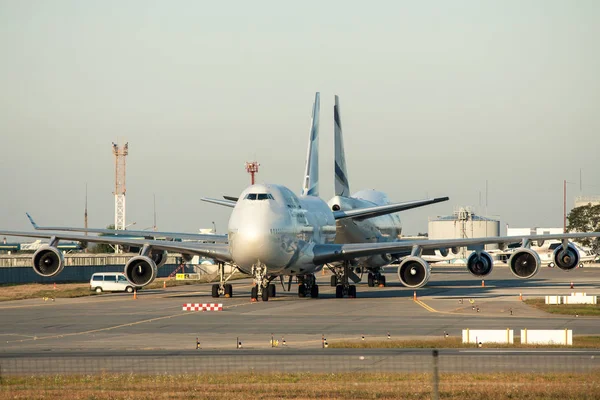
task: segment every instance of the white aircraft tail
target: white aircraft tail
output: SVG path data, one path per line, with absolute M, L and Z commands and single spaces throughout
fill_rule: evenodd
M 315 96 L 315 100 L 313 108 L 310 135 L 307 153 L 305 174 L 303 184 L 302 195 L 319 196 L 319 187 L 318 183 L 319 178 L 318 173 L 318 145 L 319 127 L 320 105 L 320 94 L 318 91 Z
M 346 167 L 341 120 L 339 101 L 339 98 L 336 94 L 335 98 L 334 113 L 334 137 L 335 159 L 334 165 L 335 181 L 335 195 L 349 197 L 350 193 L 348 177 Z

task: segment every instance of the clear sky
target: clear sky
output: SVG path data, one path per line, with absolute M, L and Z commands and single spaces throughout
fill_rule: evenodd
M 314 92 L 321 91 L 321 195 L 326 201 L 333 195 L 333 95 L 340 97 L 351 191 L 370 188 L 386 191 L 395 202 L 448 194 L 450 202 L 402 213 L 406 234 L 427 230 L 427 217 L 449 214 L 458 206 L 485 204 L 485 181 L 489 183 L 488 213 L 513 226 L 562 226 L 562 179 L 568 179 L 568 206 L 578 194 L 581 169 L 585 195 L 600 194 L 600 106 L 600 1 L 510 1 L 222 1 L 58 1 L 0 0 L 0 167 L 2 174 L 0 221 L 1 229 L 30 230 L 24 213 L 29 210 L 40 224 L 83 226 L 84 194 L 88 183 L 90 227 L 104 227 L 114 221 L 114 163 L 112 141 L 130 142 L 127 171 L 127 221 L 140 229 L 152 226 L 152 195 L 156 194 L 158 229 L 194 232 L 215 222 L 219 233 L 225 230 L 230 209 L 200 202 L 202 196 L 238 195 L 249 182 L 243 163 L 256 158 L 261 165 L 258 181 L 281 183 L 300 193 Z

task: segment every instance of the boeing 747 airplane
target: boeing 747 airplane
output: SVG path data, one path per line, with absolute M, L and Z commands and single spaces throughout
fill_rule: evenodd
M 274 293 L 275 285 L 270 282 L 278 276 L 297 276 L 300 282 L 298 295 L 316 297 L 320 294 L 313 274 L 327 264 L 339 262 L 347 269 L 357 259 L 376 256 L 386 257 L 400 253 L 411 253 L 401 264 L 403 283 L 411 287 L 422 287 L 430 278 L 430 266 L 421 256 L 423 249 L 445 249 L 491 243 L 504 244 L 516 242 L 514 237 L 503 237 L 439 240 L 419 240 L 378 243 L 335 243 L 336 221 L 348 219 L 365 219 L 396 211 L 399 206 L 394 204 L 335 211 L 324 201 L 318 197 L 318 179 L 316 149 L 318 144 L 319 94 L 316 93 L 302 194 L 298 196 L 285 186 L 273 184 L 252 185 L 244 190 L 237 201 L 205 199 L 233 208 L 228 225 L 228 243 L 179 242 L 150 239 L 138 239 L 115 236 L 87 236 L 64 232 L 41 233 L 0 230 L 0 235 L 19 237 L 46 238 L 50 241 L 33 254 L 33 270 L 41 276 L 50 277 L 60 274 L 65 264 L 62 252 L 56 248 L 61 240 L 93 242 L 141 247 L 140 253 L 125 264 L 124 274 L 132 284 L 144 286 L 156 279 L 158 266 L 153 255 L 170 252 L 209 257 L 217 261 L 221 272 L 217 295 L 232 295 L 232 289 L 223 275 L 224 263 L 234 264 L 240 271 L 252 276 L 255 284 L 251 291 L 251 298 L 267 301 Z M 567 240 L 585 237 L 600 237 L 600 232 L 551 235 L 535 235 L 522 237 L 520 248 L 513 253 L 508 263 L 511 271 L 519 278 L 530 278 L 538 272 L 541 263 L 538 255 L 529 248 L 532 241 L 556 239 L 561 240 L 561 246 L 555 250 L 555 263 L 560 269 L 571 270 L 577 267 L 579 259 L 578 251 Z M 471 263 L 473 269 L 481 272 L 491 268 L 491 258 L 488 262 L 485 252 L 479 252 Z M 351 298 L 356 295 L 355 288 L 348 291 Z

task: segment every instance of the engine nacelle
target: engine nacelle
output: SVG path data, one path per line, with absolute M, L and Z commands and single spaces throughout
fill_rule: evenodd
M 146 256 L 135 256 L 130 259 L 125 266 L 124 274 L 131 283 L 137 286 L 145 286 L 153 282 L 157 276 L 158 270 L 157 266 L 153 260 Z
M 163 252 L 157 251 L 153 251 L 151 257 L 154 262 L 159 269 L 161 267 L 166 263 L 168 254 L 167 251 L 161 251 Z
M 420 257 L 413 256 L 405 257 L 398 267 L 398 276 L 401 283 L 407 287 L 414 288 L 419 288 L 425 285 L 429 280 L 431 273 L 431 269 L 428 263 Z
M 194 256 L 191 254 L 182 253 L 181 256 L 184 262 L 188 263 L 191 262 Z
M 64 258 L 62 252 L 55 247 L 50 246 L 46 244 L 41 246 L 33 255 L 33 270 L 39 275 L 45 277 L 52 277 L 60 273 L 64 268 Z
M 568 271 L 573 269 L 577 267 L 579 263 L 580 259 L 579 251 L 577 249 L 573 244 L 569 243 L 567 247 L 566 251 L 563 252 L 563 246 L 562 244 L 555 249 L 553 253 L 553 259 L 556 266 L 563 270 Z
M 388 254 L 380 254 L 382 255 L 377 255 L 371 256 L 366 259 L 364 263 L 367 267 L 372 268 L 381 267 L 385 266 L 389 264 L 393 261 L 393 258 Z
M 521 248 L 516 250 L 509 259 L 508 264 L 511 271 L 516 277 L 524 279 L 530 278 L 536 274 L 539 270 L 541 263 L 539 256 L 535 251 L 527 248 Z
M 478 277 L 482 277 L 486 276 L 490 274 L 493 268 L 493 260 L 490 254 L 484 251 L 478 253 L 474 252 L 468 257 L 467 262 L 467 268 L 471 274 Z

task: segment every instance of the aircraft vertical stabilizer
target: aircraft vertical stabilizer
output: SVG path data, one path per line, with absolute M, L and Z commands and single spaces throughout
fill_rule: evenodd
M 319 196 L 318 183 L 319 178 L 318 175 L 318 145 L 319 127 L 320 105 L 320 93 L 316 92 L 312 115 L 312 119 L 307 154 L 305 174 L 303 184 L 302 195 Z
M 350 193 L 348 177 L 346 167 L 343 139 L 341 120 L 339 101 L 339 98 L 336 94 L 335 98 L 334 113 L 334 137 L 335 159 L 334 165 L 335 181 L 335 195 L 349 197 Z

